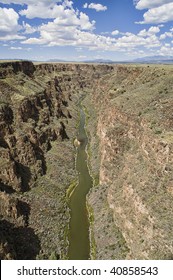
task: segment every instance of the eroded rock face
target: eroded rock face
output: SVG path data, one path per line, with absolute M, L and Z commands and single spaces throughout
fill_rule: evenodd
M 0 217 L 2 217 L 0 220 L 0 258 L 8 260 L 9 259 L 26 259 L 27 257 L 23 251 L 22 253 L 22 247 L 26 247 L 26 245 L 21 243 L 19 246 L 19 243 L 21 241 L 21 237 L 18 234 L 20 231 L 23 232 L 27 229 L 29 214 L 30 208 L 28 204 L 24 202 L 23 202 L 17 198 L 15 198 L 10 195 L 5 193 L 6 192 L 1 192 L 0 195 Z M 19 239 L 17 242 L 18 237 Z M 17 246 L 16 241 L 18 244 Z
M 58 191 L 62 192 L 61 187 L 63 175 L 63 183 L 67 176 L 67 184 L 70 184 L 69 180 L 74 172 L 75 166 L 70 171 L 66 165 L 70 166 L 70 161 L 74 162 L 73 142 L 70 138 L 75 131 L 76 122 L 73 118 L 71 110 L 74 107 L 73 111 L 77 110 L 76 105 L 79 95 L 81 95 L 83 90 L 88 89 L 93 85 L 93 81 L 97 79 L 108 72 L 113 70 L 113 66 L 98 66 L 98 67 L 86 65 L 50 64 L 43 64 L 35 66 L 30 62 L 19 62 L 1 63 L 0 68 L 0 166 L 0 190 L 2 194 L 0 198 L 1 203 L 2 229 L 6 237 L 2 239 L 1 246 L 2 250 L 1 254 L 2 258 L 35 258 L 38 253 L 41 245 L 41 253 L 44 258 L 48 258 L 51 253 L 50 249 L 56 243 L 62 243 L 61 248 L 64 241 L 59 239 L 55 241 L 51 239 L 56 237 L 49 237 L 52 231 L 48 227 L 54 227 L 53 222 L 50 226 L 50 218 L 47 218 L 48 213 L 52 211 L 56 212 L 60 210 L 52 210 L 54 199 L 54 194 L 51 194 L 51 198 L 46 198 L 43 205 L 44 194 L 40 195 L 36 200 L 30 192 L 43 175 L 48 177 L 48 186 L 50 181 L 54 184 L 58 184 Z M 57 174 L 49 167 L 53 164 L 51 156 L 49 163 L 49 153 L 52 149 L 52 145 L 70 141 L 66 146 L 60 145 L 60 151 L 55 151 L 56 164 Z M 29 240 L 33 240 L 33 254 L 28 247 L 23 249 L 14 244 L 20 244 L 15 238 L 14 233 L 17 233 L 21 242 L 25 241 L 25 230 Z M 59 162 L 66 158 L 69 164 L 64 164 L 63 170 L 59 172 L 62 168 Z M 64 200 L 65 189 L 69 186 L 65 184 L 63 192 L 57 200 Z M 40 245 L 40 241 L 35 234 L 35 230 L 39 232 L 42 244 Z M 63 210 L 67 208 L 67 205 L 61 206 L 63 202 L 58 202 Z M 63 231 L 60 227 L 58 235 L 63 236 Z M 29 253 L 25 256 L 22 255 L 25 249 Z M 70 128 L 69 123 L 70 119 L 74 127 Z M 44 225 L 38 226 L 39 223 L 43 223 L 44 219 Z M 59 217 L 64 214 L 58 212 Z
M 172 216 L 173 208 L 172 200 L 173 190 L 172 168 L 173 164 L 172 103 L 173 71 L 164 67 L 142 67 L 110 65 L 42 64 L 34 66 L 31 62 L 0 63 L 0 206 L 0 230 L 0 258 L 5 259 L 34 259 L 38 256 L 47 259 L 55 248 L 54 244 L 60 244 L 56 253 L 61 256 L 61 250 L 64 245 L 62 223 L 54 233 L 54 228 L 64 220 L 64 229 L 68 222 L 68 210 L 67 205 L 61 205 L 65 198 L 65 192 L 70 180 L 74 179 L 74 140 L 76 136 L 77 108 L 79 96 L 86 95 L 84 102 L 91 117 L 88 121 L 88 132 L 90 143 L 90 163 L 96 187 L 91 190 L 88 200 L 94 216 L 93 230 L 96 246 L 95 259 L 102 259 L 171 259 L 173 255 L 172 228 L 173 224 Z M 36 185 L 40 185 L 37 191 L 33 191 Z
M 30 77 L 32 77 L 35 71 L 35 67 L 33 63 L 28 61 L 16 61 L 18 62 L 13 62 L 1 63 L 0 76 L 1 78 L 5 78 L 14 74 L 16 74 L 20 72 L 25 74 L 26 75 Z
M 44 153 L 48 151 L 51 147 L 51 141 L 68 139 L 65 120 L 71 119 L 71 115 L 68 109 L 68 104 L 73 93 L 78 89 L 86 87 L 88 80 L 93 79 L 96 71 L 94 66 L 64 65 L 63 64 L 51 65 L 46 64 L 34 66 L 31 62 L 13 62 L 11 63 L 5 63 L 1 64 L 1 72 L 5 69 L 6 73 L 3 77 L 1 84 L 2 98 L 4 92 L 8 91 L 8 97 L 10 101 L 8 103 L 2 102 L 0 109 L 0 140 L 2 157 L 2 168 L 0 172 L 0 181 L 5 185 L 7 185 L 17 191 L 25 191 L 30 189 L 34 184 L 38 176 L 46 173 L 46 165 L 44 157 Z M 98 66 L 98 72 L 106 73 L 109 67 L 105 66 L 102 67 Z M 11 88 L 9 91 L 9 82 L 5 84 L 6 78 L 11 79 Z M 110 67 L 110 71 L 114 68 Z M 13 78 L 15 80 L 13 86 Z
M 98 120 L 97 131 L 100 141 L 100 164 L 99 181 L 100 185 L 97 193 L 97 197 L 103 193 L 106 185 L 107 195 L 107 200 L 109 207 L 112 211 L 115 226 L 120 230 L 128 248 L 126 254 L 126 258 L 135 259 L 172 259 L 173 253 L 172 233 L 173 219 L 172 189 L 173 143 L 171 122 L 172 116 L 170 109 L 172 102 L 172 85 L 173 70 L 165 69 L 138 67 L 135 69 L 123 66 L 119 68 L 116 74 L 107 81 L 110 88 L 106 95 L 96 94 L 93 98 L 94 103 L 98 113 Z M 94 204 L 94 188 L 90 193 L 89 201 L 91 202 L 96 213 L 98 212 L 97 208 Z M 98 257 L 103 258 L 100 248 L 98 246 Z M 105 88 L 105 84 L 103 80 L 100 84 L 100 88 Z M 96 219 L 95 232 L 100 225 Z M 96 241 L 99 245 L 99 237 L 97 232 L 96 237 Z M 106 250 L 103 244 L 102 250 L 106 256 Z M 104 200 L 99 208 L 102 209 L 104 204 Z M 169 114 L 165 113 L 169 109 Z
M 12 197 L 4 192 L 3 192 L 1 193 L 0 194 L 0 215 L 4 217 L 4 219 L 6 219 L 12 222 L 17 224 L 19 226 L 24 226 L 27 221 L 27 213 L 25 213 L 26 211 L 26 205 L 19 200 L 19 199 Z

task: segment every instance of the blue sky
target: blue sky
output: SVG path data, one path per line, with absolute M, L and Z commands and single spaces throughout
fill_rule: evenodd
M 124 60 L 147 56 L 158 55 L 166 55 L 173 56 L 173 0 L 100 0 L 96 1 L 82 0 L 47 0 L 4 0 L 0 2 L 0 59 L 15 58 L 37 60 L 60 59 L 80 61 L 80 60 L 99 59 Z

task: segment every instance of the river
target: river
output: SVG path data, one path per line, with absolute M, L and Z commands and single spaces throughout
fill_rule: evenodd
M 77 138 L 81 144 L 77 149 L 76 168 L 78 172 L 79 176 L 79 182 L 75 189 L 70 198 L 69 206 L 71 211 L 71 215 L 69 233 L 69 247 L 68 256 L 70 260 L 85 260 L 89 259 L 90 255 L 90 251 L 89 228 L 89 221 L 87 209 L 86 204 L 86 196 L 93 184 L 92 179 L 89 173 L 87 162 L 87 157 L 86 148 L 88 141 L 87 135 L 85 129 L 85 114 L 81 105 L 80 107 L 80 121 Z

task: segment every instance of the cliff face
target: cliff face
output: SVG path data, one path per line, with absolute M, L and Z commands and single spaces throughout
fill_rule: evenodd
M 12 73 L 10 69 L 8 73 L 6 66 L 7 76 L 4 82 L 2 79 L 1 91 L 7 92 L 10 84 L 12 91 L 8 91 L 9 103 L 5 104 L 2 100 L 0 111 L 1 123 L 0 135 L 1 147 L 1 168 L 0 175 L 1 183 L 16 191 L 25 191 L 33 186 L 38 176 L 45 174 L 46 170 L 44 154 L 51 146 L 50 142 L 56 140 L 58 137 L 62 139 L 67 137 L 65 133 L 65 127 L 62 121 L 59 123 L 59 127 L 53 126 L 53 119 L 58 120 L 62 117 L 66 118 L 70 117 L 70 114 L 66 108 L 65 99 L 68 100 L 68 96 L 64 96 L 57 90 L 56 85 L 57 81 L 54 79 L 46 84 L 47 85 L 34 81 L 33 72 L 35 68 L 32 63 L 22 62 L 24 63 L 12 63 L 13 71 Z M 18 75 L 18 71 L 22 76 Z
M 0 258 L 5 259 L 33 259 L 37 258 L 46 259 L 53 256 L 65 258 L 67 251 L 67 230 L 69 219 L 69 212 L 66 200 L 66 191 L 71 182 L 76 179 L 75 164 L 75 154 L 73 144 L 76 134 L 76 127 L 78 120 L 78 112 L 77 103 L 81 95 L 86 95 L 84 102 L 87 114 L 87 127 L 90 144 L 88 150 L 91 172 L 94 178 L 95 185 L 88 196 L 88 202 L 91 209 L 94 221 L 90 227 L 95 241 L 94 258 L 99 259 L 162 259 L 173 258 L 173 245 L 172 241 L 173 211 L 172 200 L 173 190 L 172 165 L 173 157 L 172 106 L 173 72 L 171 67 L 124 66 L 72 64 L 42 64 L 34 65 L 30 62 L 12 62 L 0 64 L 0 231 Z
M 113 70 L 113 67 L 105 66 L 99 67 L 85 65 L 47 64 L 42 64 L 34 66 L 32 62 L 18 62 L 4 63 L 0 64 L 0 184 L 0 191 L 2 192 L 0 214 L 2 217 L 2 231 L 6 233 L 6 239 L 1 240 L 1 254 L 2 258 L 34 258 L 40 253 L 40 258 L 48 258 L 52 253 L 57 255 L 66 253 L 64 231 L 68 224 L 69 215 L 65 198 L 65 193 L 68 186 L 75 177 L 73 138 L 76 133 L 76 124 L 78 116 L 76 105 L 78 96 L 82 94 L 84 89 L 90 89 L 94 80 L 107 73 L 108 69 Z M 15 239 L 14 232 L 19 231 L 19 239 L 23 245 L 18 247 L 19 243 Z M 23 243 L 33 243 L 33 252 Z M 28 240 L 22 235 L 22 230 L 27 232 Z M 25 204 L 25 214 L 19 214 L 22 210 Z M 63 222 L 62 215 L 65 217 Z M 21 224 L 17 222 L 20 220 Z
M 106 95 L 97 95 L 92 98 L 98 111 L 98 118 L 97 131 L 100 141 L 100 161 L 99 186 L 91 191 L 89 201 L 93 206 L 95 214 L 95 224 L 94 229 L 97 247 L 97 258 L 110 258 L 110 253 L 108 249 L 112 247 L 112 256 L 117 256 L 116 250 L 117 246 L 111 246 L 118 243 L 115 237 L 117 228 L 121 233 L 122 247 L 128 259 L 172 259 L 173 254 L 172 233 L 173 219 L 172 188 L 173 176 L 172 178 L 173 155 L 172 112 L 171 108 L 173 104 L 172 95 L 173 82 L 172 84 L 173 73 L 172 69 L 167 68 L 129 67 L 119 67 L 116 74 L 112 75 L 107 81 L 109 89 Z M 108 209 L 112 209 L 114 229 L 114 236 L 110 235 L 109 242 L 104 242 L 106 234 L 111 234 L 109 230 L 106 233 L 106 229 L 110 222 L 106 223 L 104 227 L 97 220 L 96 215 L 106 212 L 104 203 L 108 202 Z M 100 88 L 105 88 L 104 78 L 100 85 Z M 119 249 L 120 257 L 124 258 L 123 251 Z M 102 229 L 102 234 L 98 232 L 98 228 Z M 96 198 L 99 203 L 94 203 Z M 100 197 L 100 202 L 96 197 Z

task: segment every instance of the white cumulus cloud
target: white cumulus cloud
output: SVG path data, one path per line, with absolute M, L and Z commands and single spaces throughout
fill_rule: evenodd
M 173 38 L 173 28 L 171 28 L 170 31 L 168 31 L 160 35 L 160 40 L 165 40 L 167 38 Z
M 18 23 L 19 16 L 18 13 L 15 12 L 14 9 L 10 8 L 9 9 L 5 8 L 0 8 L 0 40 L 7 40 L 22 39 L 25 37 L 18 35 L 18 32 L 21 28 L 19 24 Z
M 30 19 L 37 18 L 37 17 L 45 19 L 48 18 L 55 18 L 59 16 L 63 13 L 65 9 L 63 5 L 57 5 L 53 3 L 47 3 L 38 1 L 37 3 L 35 0 L 35 2 L 27 6 L 27 8 L 20 11 L 20 15 L 25 16 Z
M 140 10 L 144 9 L 148 9 L 158 7 L 165 4 L 170 3 L 172 3 L 173 1 L 171 0 L 151 0 L 153 1 L 149 0 L 134 0 L 134 2 L 136 6 L 136 8 Z
M 156 8 L 149 9 L 145 14 L 144 12 L 144 21 L 140 22 L 140 23 L 144 24 L 143 23 L 147 24 L 154 23 L 162 23 L 166 22 L 171 21 L 173 20 L 173 2 L 171 3 L 169 3 Z
M 160 28 L 156 26 L 154 26 L 150 27 L 147 31 L 146 29 L 141 30 L 138 34 L 138 36 L 143 37 L 150 36 L 156 34 L 160 32 Z
M 114 30 L 111 34 L 114 36 L 118 35 L 119 33 L 119 31 L 118 30 Z
M 26 34 L 30 34 L 34 33 L 38 31 L 38 27 L 34 27 L 27 23 L 23 22 L 24 33 Z
M 43 25 L 40 28 L 40 37 L 29 38 L 21 43 L 26 44 L 37 44 L 50 46 L 71 46 L 83 48 L 87 48 L 91 50 L 117 51 L 125 52 L 128 50 L 134 50 L 140 47 L 147 49 L 160 47 L 161 45 L 159 38 L 156 34 L 161 30 L 157 27 L 152 27 L 148 30 L 144 30 L 140 32 L 137 35 L 132 33 L 128 32 L 124 34 L 117 30 L 113 31 L 117 34 L 118 38 L 113 38 L 109 36 L 106 36 L 95 34 L 89 30 L 84 30 L 84 26 L 78 27 L 74 25 L 64 26 L 63 29 L 59 28 L 59 24 L 57 18 L 53 21 Z
M 8 33 L 9 32 L 16 31 L 18 28 L 18 22 L 19 16 L 14 10 L 10 8 L 11 9 L 4 8 L 0 8 L 0 32 Z
M 171 44 L 173 36 L 173 28 L 162 34 L 161 33 L 161 29 L 162 25 L 156 23 L 163 23 L 173 19 L 173 1 L 165 0 L 139 0 L 134 2 L 137 9 L 149 9 L 144 12 L 144 19 L 142 23 L 151 23 L 150 28 L 142 29 L 139 33 L 123 32 L 117 30 L 96 34 L 95 21 L 91 20 L 88 15 L 73 7 L 73 1 L 69 0 L 37 0 L 2 0 L 1 3 L 6 4 L 21 4 L 19 13 L 15 11 L 15 6 L 8 8 L 0 8 L 0 40 L 4 41 L 8 40 L 23 39 L 22 45 L 15 44 L 9 49 L 18 51 L 16 50 L 28 51 L 32 49 L 25 47 L 25 45 L 41 45 L 50 47 L 55 46 L 72 46 L 79 50 L 87 50 L 124 52 L 126 54 L 141 55 L 156 54 L 160 51 L 162 53 L 172 51 Z M 82 7 L 86 9 L 92 9 L 98 12 L 107 10 L 107 6 L 97 3 L 87 3 L 88 0 Z M 30 20 L 24 20 L 21 27 L 19 24 L 19 16 L 24 16 Z M 34 18 L 43 19 L 48 19 L 42 22 L 35 26 Z M 151 26 L 151 25 L 157 24 L 157 26 Z M 166 38 L 166 44 L 164 41 Z
M 10 47 L 11 50 L 22 50 L 22 47 Z
M 105 6 L 99 3 L 89 3 L 91 4 L 85 3 L 83 6 L 83 8 L 87 8 L 96 10 L 98 12 L 102 11 L 106 11 L 107 10 L 107 6 Z
M 173 47 L 169 46 L 162 46 L 159 51 L 159 54 L 164 56 L 168 56 L 169 53 L 169 56 L 173 56 Z
M 50 1 L 44 0 L 37 0 L 39 1 L 31 0 L 1 0 L 1 3 L 6 4 L 14 4 L 25 5 L 23 4 L 27 5 L 34 4 L 36 2 L 44 3 L 47 4 L 59 2 L 63 2 L 60 0 L 48 0 Z
M 152 24 L 165 23 L 173 20 L 173 0 L 152 0 L 154 1 L 146 0 L 137 0 L 139 1 L 135 1 L 136 7 L 136 8 L 141 10 L 144 9 L 148 9 L 148 11 L 144 13 L 143 18 L 144 16 L 144 20 L 136 23 L 143 24 Z

